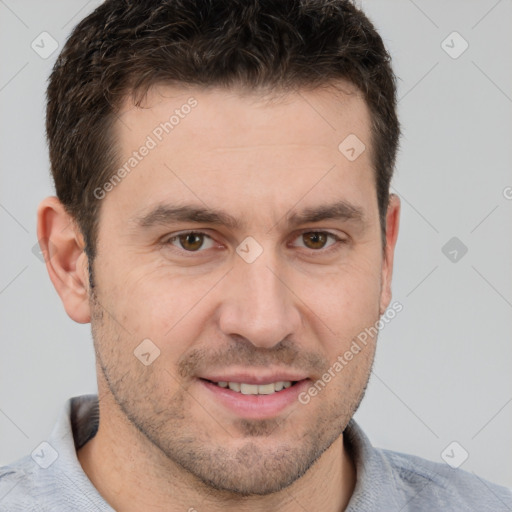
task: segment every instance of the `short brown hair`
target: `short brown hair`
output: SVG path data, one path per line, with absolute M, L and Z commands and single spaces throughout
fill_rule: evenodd
M 381 38 L 368 18 L 348 0 L 107 0 L 75 27 L 56 62 L 48 85 L 46 126 L 51 165 L 57 196 L 77 223 L 84 237 L 89 261 L 94 260 L 100 201 L 92 192 L 115 172 L 117 160 L 112 128 L 122 101 L 131 93 L 135 99 L 157 83 L 167 83 L 208 86 L 281 89 L 323 86 L 343 78 L 353 83 L 363 94 L 372 118 L 372 152 L 381 225 L 385 234 L 385 217 L 400 131 L 396 110 L 396 87 L 389 57 Z

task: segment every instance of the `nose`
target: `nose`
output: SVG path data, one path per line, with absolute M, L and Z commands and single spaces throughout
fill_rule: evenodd
M 270 348 L 277 344 L 288 336 L 296 334 L 301 324 L 300 312 L 297 306 L 295 297 L 287 281 L 285 273 L 278 265 L 274 258 L 266 257 L 264 252 L 254 263 L 247 263 L 241 259 L 237 261 L 228 279 L 224 282 L 223 299 L 220 309 L 219 321 L 220 329 L 228 336 L 238 335 L 250 341 L 255 347 Z

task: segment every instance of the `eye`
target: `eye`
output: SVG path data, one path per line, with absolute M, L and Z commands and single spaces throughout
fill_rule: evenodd
M 309 231 L 301 234 L 292 245 L 300 247 L 303 247 L 314 250 L 320 250 L 329 247 L 333 245 L 337 242 L 343 242 L 343 240 L 333 234 L 328 232 L 318 231 Z
M 166 243 L 174 246 L 189 252 L 198 252 L 202 249 L 207 249 L 212 248 L 214 244 L 213 240 L 209 236 L 204 233 L 198 232 L 185 232 L 174 236 L 168 239 Z

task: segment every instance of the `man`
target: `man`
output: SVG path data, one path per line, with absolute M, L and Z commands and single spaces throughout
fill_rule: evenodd
M 310 511 L 511 510 L 511 492 L 467 473 L 414 457 L 375 449 L 352 418 L 364 394 L 374 356 L 379 320 L 391 304 L 393 256 L 398 233 L 400 203 L 389 191 L 399 134 L 393 73 L 382 40 L 364 14 L 347 1 L 137 1 L 108 0 L 76 27 L 55 65 L 48 88 L 47 131 L 57 198 L 45 198 L 38 210 L 38 232 L 50 277 L 69 316 L 78 323 L 91 323 L 97 361 L 98 395 L 72 398 L 42 451 L 1 469 L 0 486 L 11 489 L 0 502 L 1 511 L 52 510 L 187 511 L 248 510 Z

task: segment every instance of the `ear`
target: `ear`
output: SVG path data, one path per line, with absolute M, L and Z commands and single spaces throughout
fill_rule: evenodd
M 400 198 L 395 194 L 391 194 L 389 200 L 386 218 L 386 246 L 384 250 L 384 254 L 382 266 L 382 285 L 380 307 L 380 314 L 382 315 L 391 302 L 392 294 L 391 289 L 394 255 L 399 229 L 400 207 Z
M 79 323 L 90 323 L 89 292 L 88 261 L 85 252 L 83 238 L 73 218 L 69 215 L 60 201 L 55 197 L 48 197 L 41 202 L 38 208 L 37 234 L 41 250 L 44 256 L 49 277 L 61 299 L 65 309 L 70 318 Z

